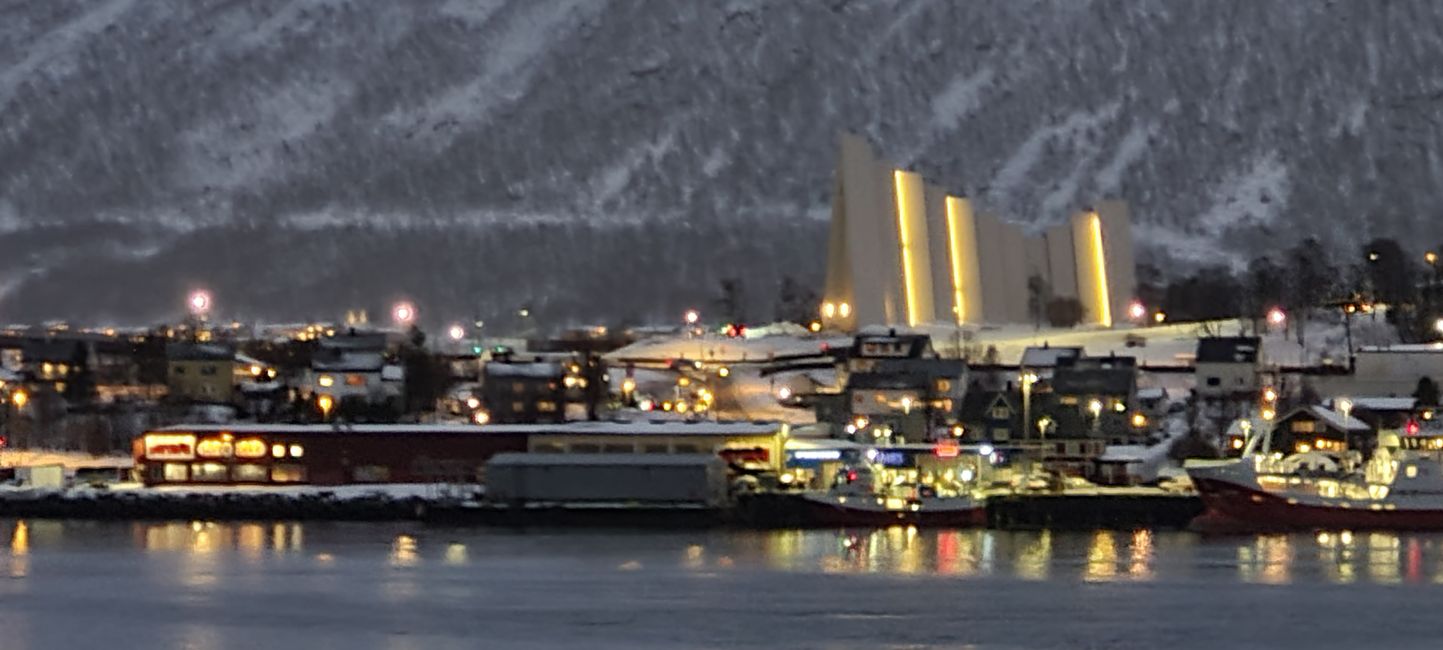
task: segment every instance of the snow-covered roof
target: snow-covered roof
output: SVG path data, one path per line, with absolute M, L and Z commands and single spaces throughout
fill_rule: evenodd
M 384 358 L 381 352 L 358 351 L 347 351 L 334 355 L 323 356 L 319 354 L 312 359 L 311 370 L 320 371 L 345 372 L 374 372 L 380 370 L 384 364 Z
M 715 454 L 655 454 L 633 453 L 535 453 L 507 452 L 494 455 L 487 463 L 489 467 L 514 466 L 656 466 L 702 466 L 722 463 L 721 459 Z
M 1355 397 L 1345 398 L 1329 398 L 1324 405 L 1330 408 L 1337 408 L 1337 404 L 1345 399 L 1352 403 L 1352 411 L 1372 411 L 1376 412 L 1391 411 L 1411 411 L 1415 409 L 1417 402 L 1416 397 Z
M 783 425 L 776 422 L 754 421 L 702 421 L 648 420 L 644 421 L 578 421 L 553 424 L 489 424 L 484 426 L 444 424 L 364 424 L 350 425 L 334 424 L 312 425 L 274 424 L 244 424 L 222 425 L 209 424 L 175 425 L 159 430 L 171 432 L 257 434 L 263 433 L 336 434 L 358 433 L 375 434 L 381 433 L 400 434 L 450 433 L 495 434 L 615 435 L 769 435 L 777 432 Z
M 1346 432 L 1366 432 L 1371 430 L 1370 426 L 1360 420 L 1351 416 L 1346 417 L 1341 413 L 1319 405 L 1312 405 L 1296 409 L 1288 418 L 1300 411 L 1305 411 L 1324 423 L 1331 428 Z
M 1381 346 L 1363 346 L 1358 348 L 1358 353 L 1443 353 L 1443 342 L 1436 342 L 1434 343 L 1406 344 L 1396 344 Z
M 1083 355 L 1083 347 L 1057 347 L 1051 346 L 1037 347 L 1033 346 L 1025 349 L 1021 358 L 1020 366 L 1027 368 L 1049 368 L 1057 366 L 1060 359 L 1066 358 L 1075 359 Z
M 507 363 L 493 361 L 484 365 L 484 375 L 488 377 L 509 377 L 550 378 L 559 377 L 564 374 L 560 364 L 551 362 Z
M 1148 447 L 1141 445 L 1109 445 L 1096 460 L 1104 462 L 1143 462 L 1147 460 L 1148 454 Z

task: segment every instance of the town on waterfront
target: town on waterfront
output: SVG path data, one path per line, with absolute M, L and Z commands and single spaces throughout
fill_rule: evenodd
M 1428 603 L 1443 580 L 1443 79 L 1443 3 L 1105 0 L 442 0 L 398 3 L 349 0 L 12 0 L 0 3 L 0 648 L 371 649 L 614 647 L 954 648 L 1434 647 Z

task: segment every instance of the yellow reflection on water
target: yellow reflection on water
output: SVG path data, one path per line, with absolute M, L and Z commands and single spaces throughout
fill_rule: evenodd
M 12 578 L 24 578 L 29 575 L 30 529 L 27 521 L 19 519 L 16 523 L 11 535 L 9 568 L 8 575 Z
M 392 544 L 389 559 L 391 565 L 399 567 L 411 567 L 419 564 L 420 559 L 417 550 L 417 543 L 414 537 L 402 533 L 396 537 Z
M 1375 582 L 1390 584 L 1400 582 L 1401 543 L 1397 535 L 1393 533 L 1383 532 L 1376 532 L 1368 534 L 1368 565 L 1370 578 Z
M 1151 565 L 1154 555 L 1153 532 L 1149 529 L 1140 529 L 1133 532 L 1130 547 L 1130 560 L 1128 573 L 1131 578 L 1138 580 L 1145 580 L 1152 577 L 1152 570 Z
M 1089 549 L 1084 574 L 1084 579 L 1090 581 L 1100 581 L 1111 580 L 1116 576 L 1118 555 L 1113 531 L 1099 530 L 1094 533 Z
M 704 557 L 704 550 L 702 546 L 697 544 L 692 544 L 686 547 L 685 553 L 684 566 L 690 569 L 699 569 L 704 568 L 705 564 Z
M 444 558 L 444 562 L 449 565 L 463 565 L 467 564 L 469 560 L 467 548 L 464 544 L 458 543 L 451 543 L 446 547 Z
M 1256 537 L 1250 547 L 1241 545 L 1238 549 L 1238 568 L 1240 578 L 1245 581 L 1269 584 L 1283 584 L 1290 580 L 1293 557 L 1289 539 L 1287 535 L 1261 535 Z
M 23 556 L 28 554 L 30 546 L 29 541 L 29 528 L 28 523 L 24 520 L 18 520 L 12 533 L 12 537 L 10 547 L 11 554 L 15 556 Z
M 1044 580 L 1048 577 L 1052 561 L 1052 534 L 1050 530 L 1044 530 L 1039 533 L 1034 541 L 1029 544 L 1016 556 L 1015 565 L 1015 571 L 1018 577 L 1029 580 Z

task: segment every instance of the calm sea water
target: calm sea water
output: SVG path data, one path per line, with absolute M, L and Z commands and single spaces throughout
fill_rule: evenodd
M 765 647 L 772 648 L 1322 648 L 1327 647 L 1436 648 L 1443 644 L 1443 536 L 1371 533 L 1230 537 L 1152 531 L 1075 533 L 916 530 L 645 533 L 558 531 L 522 532 L 380 524 L 272 523 L 115 523 L 0 520 L 0 622 L 0 650 L 44 650 L 73 648 L 227 650 L 262 648 L 344 649 Z

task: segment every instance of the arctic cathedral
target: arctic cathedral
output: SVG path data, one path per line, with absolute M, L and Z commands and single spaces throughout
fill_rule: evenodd
M 1108 327 L 1124 315 L 1135 289 L 1133 246 L 1127 205 L 1120 201 L 1102 201 L 1074 212 L 1069 218 L 1034 235 L 1025 234 L 1020 226 L 974 210 L 972 202 L 926 182 L 918 173 L 894 168 L 878 158 L 869 143 L 857 134 L 842 135 L 831 216 L 827 275 L 821 310 L 824 325 L 847 331 L 871 325 L 996 324 L 1031 322 L 1029 278 L 1040 278 L 1049 298 L 1076 298 L 1083 307 L 1083 322 Z

